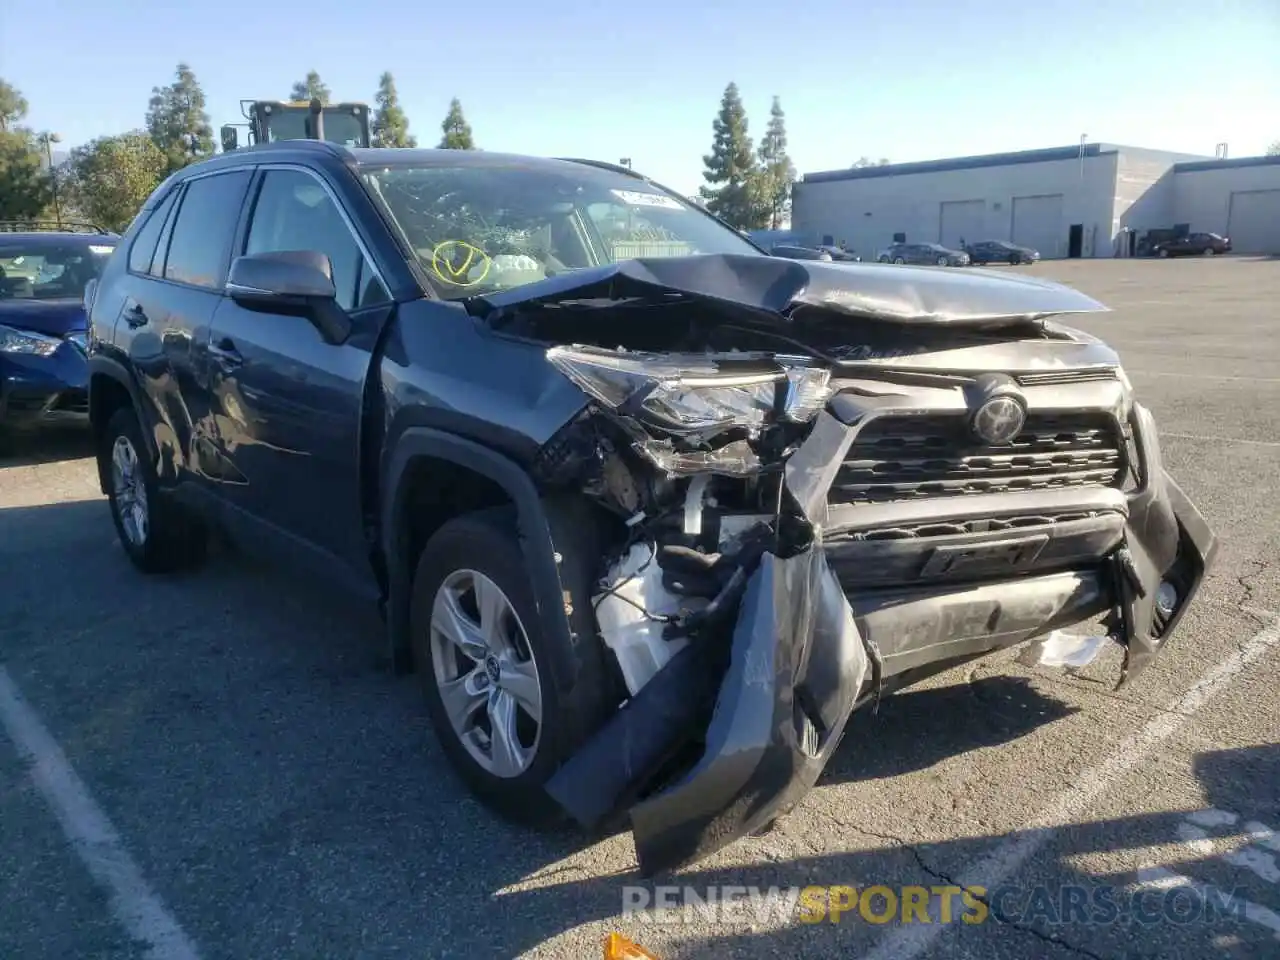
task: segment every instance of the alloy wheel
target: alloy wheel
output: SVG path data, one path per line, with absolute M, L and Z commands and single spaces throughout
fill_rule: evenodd
M 112 488 L 115 508 L 125 535 L 133 546 L 140 547 L 145 545 L 149 531 L 149 518 L 147 492 L 137 451 L 128 437 L 122 435 L 116 437 L 112 449 L 111 464 Z
M 524 627 L 509 598 L 490 578 L 476 571 L 466 569 L 454 571 L 440 586 L 434 598 L 429 631 L 434 680 L 453 732 L 477 764 L 494 776 L 513 779 L 528 769 L 536 754 L 542 727 L 542 700 L 537 665 Z

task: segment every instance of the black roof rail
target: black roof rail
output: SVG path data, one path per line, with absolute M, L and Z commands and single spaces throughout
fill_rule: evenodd
M 243 149 L 264 151 L 293 149 L 300 148 L 311 150 L 317 150 L 341 156 L 349 152 L 345 146 L 331 141 L 305 138 L 270 141 L 265 143 L 253 144 Z
M 603 161 L 582 158 L 564 157 L 558 157 L 559 160 L 587 165 L 623 174 L 636 179 L 646 180 L 647 178 L 627 166 Z
M 0 233 L 35 232 L 93 233 L 101 235 L 109 235 L 109 231 L 98 225 L 89 221 L 67 220 L 29 220 L 7 219 L 0 221 Z

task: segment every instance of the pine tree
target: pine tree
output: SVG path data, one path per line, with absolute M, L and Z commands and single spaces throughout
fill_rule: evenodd
M 796 177 L 796 172 L 787 152 L 787 138 L 784 115 L 778 96 L 773 96 L 769 122 L 759 148 L 760 171 L 759 175 L 760 199 L 766 215 L 768 226 L 774 229 L 779 229 L 789 208 L 791 187 Z
M 323 83 L 318 72 L 313 70 L 308 72 L 304 80 L 294 83 L 289 99 L 296 101 L 310 101 L 317 98 L 324 105 L 330 102 L 331 94 L 329 88 Z
M 408 132 L 409 122 L 399 102 L 397 90 L 391 72 L 384 72 L 380 79 L 378 92 L 375 97 L 376 107 L 372 121 L 372 145 L 378 147 L 417 147 L 417 139 Z
M 167 170 L 171 172 L 214 153 L 213 133 L 209 116 L 205 110 L 206 98 L 190 67 L 184 63 L 179 63 L 176 69 L 174 82 L 166 86 L 154 88 L 146 117 L 147 130 L 159 150 L 165 155 Z
M 451 101 L 448 113 L 441 125 L 443 135 L 439 147 L 445 149 L 462 149 L 469 150 L 476 149 L 474 142 L 470 125 L 466 120 L 459 99 L 455 97 Z
M 736 83 L 730 82 L 724 91 L 719 112 L 713 123 L 714 140 L 711 154 L 704 156 L 704 178 L 710 186 L 701 188 L 700 193 L 707 201 L 707 208 L 734 227 L 744 229 L 759 226 L 762 221 L 758 199 L 758 171 L 752 141 L 748 134 L 748 121 Z

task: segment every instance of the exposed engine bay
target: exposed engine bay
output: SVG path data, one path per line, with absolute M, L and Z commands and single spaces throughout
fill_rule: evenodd
M 1041 663 L 1078 665 L 1109 641 L 1125 647 L 1121 684 L 1138 675 L 1171 634 L 1217 550 L 1213 534 L 1161 465 L 1153 420 L 1134 396 L 1116 355 L 1097 339 L 1046 319 L 1053 315 L 1104 311 L 1103 305 L 1058 284 L 986 273 L 707 256 L 669 261 L 632 261 L 483 302 L 481 315 L 496 331 L 546 344 L 548 360 L 591 399 L 586 409 L 541 450 L 534 477 L 544 488 L 577 489 L 615 516 L 617 533 L 593 603 L 601 637 L 615 656 L 627 697 L 612 720 L 553 776 L 546 789 L 576 821 L 593 828 L 628 814 L 642 871 L 650 874 L 690 863 L 785 814 L 813 787 L 855 709 L 937 670 L 1035 638 Z M 1100 617 L 1104 635 L 1073 638 L 1063 629 Z

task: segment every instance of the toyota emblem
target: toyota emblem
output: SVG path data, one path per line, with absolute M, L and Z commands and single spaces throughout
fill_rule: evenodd
M 979 439 L 991 445 L 1008 445 L 1021 433 L 1027 416 L 1023 405 L 1014 397 L 1003 395 L 989 398 L 977 409 L 972 418 L 972 430 Z

